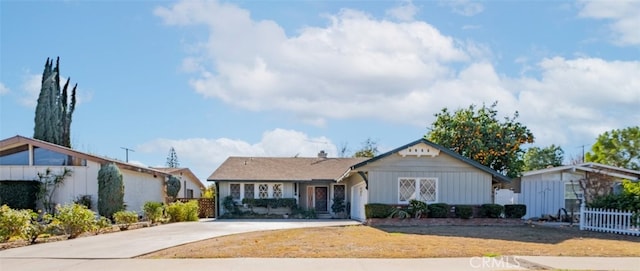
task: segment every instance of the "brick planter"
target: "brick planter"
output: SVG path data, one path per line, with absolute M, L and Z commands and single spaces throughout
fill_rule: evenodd
M 520 219 L 486 218 L 473 218 L 469 219 L 451 218 L 429 218 L 413 219 L 415 218 L 408 219 L 388 218 L 384 219 L 376 218 L 370 218 L 365 221 L 365 224 L 371 226 L 514 226 L 523 225 L 524 221 Z

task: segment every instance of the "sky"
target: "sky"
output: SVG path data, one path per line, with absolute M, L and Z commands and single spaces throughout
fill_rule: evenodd
M 394 1 L 372 0 L 346 1 L 263 0 L 241 1 L 34 1 L 1 0 L 0 4 L 0 138 L 33 135 L 35 108 L 45 59 L 60 57 L 61 75 L 78 84 L 78 101 L 71 128 L 71 143 L 79 151 L 125 160 L 125 148 L 130 148 L 129 161 L 147 166 L 164 166 L 171 147 L 175 148 L 181 166 L 190 168 L 203 182 L 228 156 L 313 157 L 322 149 L 335 158 L 343 145 L 353 154 L 368 137 L 377 142 L 381 153 L 422 138 L 442 107 L 451 110 L 496 102 L 500 118 L 520 114 L 517 120 L 532 130 L 536 142 L 524 147 L 561 145 L 567 159 L 581 156 L 583 148 L 588 151 L 598 135 L 606 131 L 640 125 L 640 1 Z

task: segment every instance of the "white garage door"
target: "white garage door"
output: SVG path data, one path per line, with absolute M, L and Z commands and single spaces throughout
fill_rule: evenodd
M 364 207 L 367 202 L 368 198 L 368 192 L 365 187 L 365 183 L 363 182 L 352 187 L 351 192 L 352 205 L 351 206 L 351 218 L 356 220 L 363 221 L 365 220 L 365 209 Z

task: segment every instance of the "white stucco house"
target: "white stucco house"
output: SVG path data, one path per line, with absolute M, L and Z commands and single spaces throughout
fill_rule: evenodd
M 38 181 L 38 173 L 44 173 L 48 168 L 54 173 L 62 172 L 66 168 L 72 171 L 71 176 L 65 178 L 63 183 L 55 192 L 53 196 L 53 202 L 57 204 L 66 204 L 71 203 L 80 196 L 87 195 L 91 197 L 93 210 L 97 212 L 98 188 L 98 172 L 103 164 L 114 163 L 122 172 L 125 189 L 124 200 L 127 210 L 134 211 L 141 213 L 144 203 L 148 201 L 166 202 L 166 194 L 165 181 L 173 174 L 183 181 L 183 189 L 180 195 L 199 197 L 204 186 L 188 169 L 157 169 L 137 165 L 78 151 L 47 142 L 17 135 L 0 141 L 0 182 L 17 182 Z

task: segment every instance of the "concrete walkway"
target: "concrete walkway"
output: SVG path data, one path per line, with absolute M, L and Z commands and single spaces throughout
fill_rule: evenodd
M 134 257 L 182 244 L 225 235 L 256 231 L 310 227 L 359 225 L 359 222 L 346 220 L 266 220 L 262 221 L 250 220 L 209 220 L 196 223 L 178 223 L 134 230 L 29 246 L 0 251 L 0 271 L 10 270 L 33 271 L 50 271 L 57 270 L 74 271 L 89 270 L 93 271 L 108 270 L 154 271 L 163 270 L 249 270 L 263 271 L 276 270 L 377 270 L 381 271 L 396 270 L 530 270 L 556 269 L 589 270 L 640 270 L 640 258 L 557 257 L 512 256 L 493 258 L 444 258 L 422 259 L 307 259 L 294 258 L 276 259 L 253 258 L 211 259 L 133 259 Z

